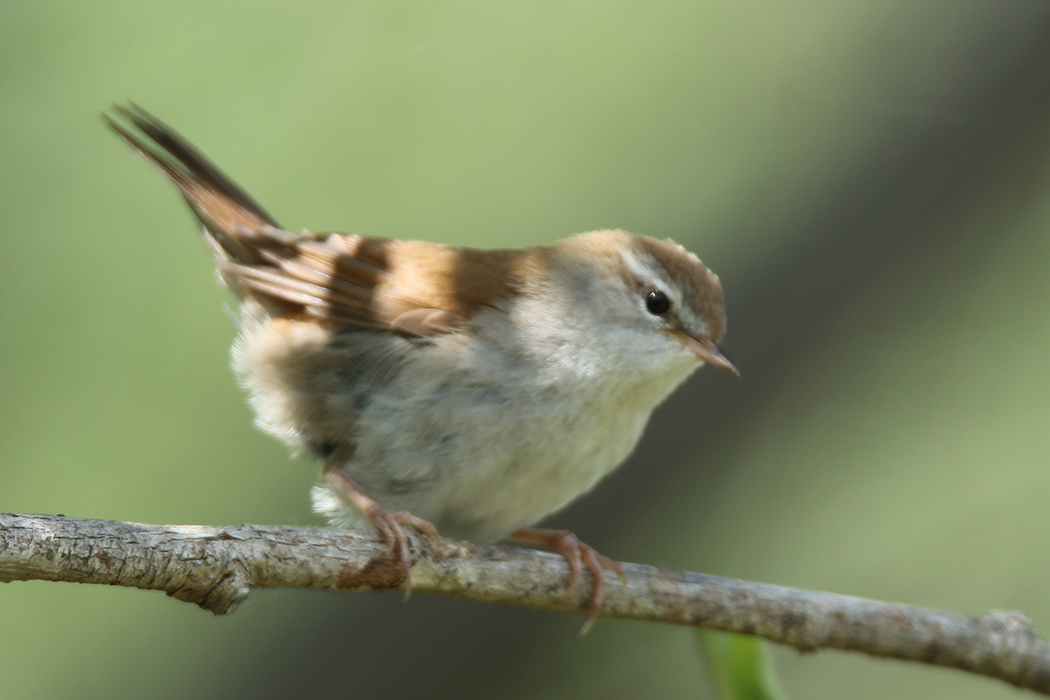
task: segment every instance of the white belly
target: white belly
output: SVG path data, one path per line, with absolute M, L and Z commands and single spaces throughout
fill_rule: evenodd
M 639 441 L 653 409 L 698 366 L 689 361 L 670 371 L 651 376 L 639 384 L 608 377 L 592 382 L 578 381 L 523 400 L 503 403 L 497 411 L 490 407 L 474 412 L 469 410 L 472 438 L 461 442 L 447 467 L 443 487 L 435 491 L 429 504 L 416 504 L 416 509 L 430 511 L 419 515 L 443 522 L 451 534 L 495 540 L 518 528 L 533 525 L 588 491 L 629 456 Z

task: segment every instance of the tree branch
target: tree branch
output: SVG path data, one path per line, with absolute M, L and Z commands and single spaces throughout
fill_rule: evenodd
M 165 526 L 50 516 L 0 514 L 0 581 L 43 580 L 106 584 L 156 590 L 219 614 L 231 613 L 254 589 L 276 587 L 320 588 L 350 592 L 362 590 L 407 590 L 407 584 L 376 533 L 322 528 Z M 756 635 L 804 651 L 838 649 L 965 670 L 1050 695 L 1050 647 L 1027 618 L 1018 612 L 996 611 L 977 617 L 844 596 L 625 563 L 627 584 L 612 576 L 607 577 L 602 617 L 656 621 Z M 524 606 L 564 613 L 586 613 L 590 586 L 567 591 L 568 567 L 562 557 L 538 551 L 442 539 L 439 543 L 413 538 L 412 591 Z

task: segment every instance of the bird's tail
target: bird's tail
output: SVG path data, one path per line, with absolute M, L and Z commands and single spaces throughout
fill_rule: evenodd
M 387 241 L 334 235 L 326 237 L 305 232 L 297 236 L 284 231 L 266 211 L 181 136 L 140 107 L 132 104 L 128 107 L 115 106 L 116 118 L 104 114 L 107 123 L 134 149 L 160 170 L 179 190 L 200 223 L 205 238 L 216 257 L 220 275 L 229 288 L 241 298 L 250 296 L 272 315 L 300 314 L 357 328 L 386 328 L 376 320 L 373 304 L 376 285 L 387 275 L 383 263 Z
M 278 223 L 252 198 L 174 130 L 132 102 L 128 107 L 114 106 L 116 116 L 125 120 L 127 125 L 104 113 L 105 120 L 129 145 L 163 173 L 178 188 L 201 225 L 203 234 L 219 260 L 250 265 L 263 262 L 260 253 L 265 250 L 285 246 L 295 237 L 282 230 Z

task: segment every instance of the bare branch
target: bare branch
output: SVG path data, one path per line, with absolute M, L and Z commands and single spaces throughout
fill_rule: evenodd
M 194 603 L 217 614 L 229 613 L 256 588 L 292 587 L 340 590 L 406 590 L 407 584 L 375 533 L 321 528 L 165 526 L 50 516 L 0 514 L 0 581 L 45 580 L 116 585 L 162 591 L 175 598 Z M 627 584 L 610 575 L 607 580 L 602 616 L 690 625 L 754 635 L 804 651 L 838 649 L 965 670 L 1050 695 L 1050 647 L 1027 618 L 1018 612 L 996 611 L 977 617 L 844 596 L 625 563 Z M 538 551 L 441 539 L 437 544 L 414 538 L 411 590 L 536 608 L 563 613 L 586 613 L 590 586 L 567 591 L 568 568 L 563 558 Z

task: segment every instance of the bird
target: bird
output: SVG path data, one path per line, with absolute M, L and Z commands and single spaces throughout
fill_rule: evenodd
M 311 493 L 315 510 L 341 526 L 373 525 L 381 534 L 406 581 L 412 565 L 408 527 L 432 539 L 442 535 L 484 541 L 510 539 L 542 545 L 568 559 L 570 592 L 575 591 L 585 567 L 594 581 L 587 611 L 591 622 L 601 610 L 606 568 L 625 580 L 623 567 L 566 532 L 534 527 L 588 491 L 632 454 L 654 409 L 704 363 L 739 376 L 738 368 L 720 347 L 727 323 L 720 278 L 680 244 L 610 229 L 577 234 L 552 245 L 512 249 L 481 249 L 353 234 L 289 232 L 187 140 L 133 102 L 102 116 L 121 138 L 169 179 L 189 206 L 214 257 L 220 278 L 239 300 L 231 362 L 260 426 L 293 449 L 322 461 L 322 480 Z

